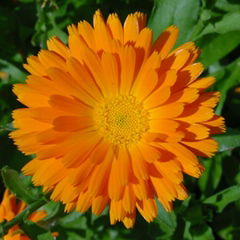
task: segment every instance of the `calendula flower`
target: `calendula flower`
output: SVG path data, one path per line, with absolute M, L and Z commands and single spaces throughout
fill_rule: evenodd
M 240 93 L 240 87 L 236 87 L 234 90 L 235 93 Z
M 121 220 L 127 228 L 132 227 L 135 221 L 136 209 L 150 223 L 158 215 L 156 202 L 157 198 L 167 211 L 171 211 L 173 199 L 187 199 L 187 193 L 183 183 L 183 173 L 196 177 L 200 176 L 204 168 L 199 162 L 197 156 L 210 157 L 217 151 L 217 144 L 209 135 L 224 132 L 224 121 L 222 117 L 215 115 L 213 110 L 219 99 L 219 92 L 204 92 L 214 81 L 213 77 L 198 78 L 204 69 L 202 63 L 194 63 L 199 54 L 198 48 L 191 41 L 173 50 L 178 34 L 178 28 L 172 25 L 164 31 L 153 44 L 152 39 L 152 30 L 145 26 L 146 16 L 138 12 L 128 15 L 123 25 L 116 14 L 110 14 L 106 22 L 98 10 L 93 17 L 93 27 L 86 21 L 68 27 L 69 35 L 67 46 L 55 37 L 47 42 L 48 50 L 41 50 L 38 56 L 30 56 L 25 67 L 30 73 L 25 84 L 14 85 L 14 92 L 26 108 L 15 110 L 13 114 L 15 130 L 11 135 L 19 149 L 26 154 L 35 154 L 36 157 L 23 168 L 24 175 L 32 175 L 33 184 L 43 186 L 45 191 L 52 191 L 51 199 L 65 203 L 67 212 L 73 209 L 83 213 L 91 207 L 93 213 L 98 215 L 109 205 L 111 225 Z
M 9 190 L 5 190 L 2 201 L 0 204 L 0 223 L 4 220 L 10 221 L 11 220 L 20 213 L 26 208 L 26 204 L 22 201 L 17 201 L 15 197 Z M 10 230 L 9 228 L 8 234 L 6 234 L 3 238 L 3 240 L 31 240 L 19 229 L 18 225 L 13 226 Z M 41 220 L 46 216 L 46 212 L 44 211 L 36 211 L 29 216 L 29 220 L 34 221 L 32 222 L 37 222 Z

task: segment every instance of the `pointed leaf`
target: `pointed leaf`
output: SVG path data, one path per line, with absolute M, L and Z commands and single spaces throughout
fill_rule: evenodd
M 216 157 L 205 159 L 203 161 L 203 165 L 204 163 L 205 170 L 203 174 L 200 178 L 198 182 L 200 190 L 202 191 L 202 196 L 208 196 L 214 192 L 214 191 L 217 187 L 221 179 L 222 173 L 222 161 L 223 153 L 220 153 L 215 156 Z
M 22 200 L 27 203 L 30 203 L 38 199 L 39 199 L 39 195 L 33 190 L 32 192 L 29 184 L 25 181 L 25 177 L 20 175 L 18 172 L 6 166 L 7 167 L 2 168 L 1 173 L 3 180 L 7 188 L 9 188 L 11 192 L 15 194 L 17 198 Z
M 219 143 L 219 147 L 218 151 L 221 152 L 231 150 L 235 148 L 240 146 L 240 131 L 234 129 L 228 128 L 227 132 L 223 134 L 219 135 L 215 135 L 213 138 Z
M 180 34 L 178 39 L 177 44 L 178 45 L 190 40 L 191 35 L 197 22 L 199 10 L 199 1 L 193 0 L 170 0 L 172 1 L 166 0 L 155 0 L 154 7 L 148 22 L 149 27 L 153 29 L 155 38 L 170 25 L 176 25 L 180 30 Z
M 206 204 L 214 206 L 216 208 L 217 212 L 222 212 L 222 211 L 227 205 L 240 199 L 240 185 L 236 185 L 234 186 L 233 186 L 223 190 L 224 191 L 219 192 L 212 196 L 204 200 L 203 203 Z
M 158 211 L 158 215 L 157 220 L 164 223 L 169 227 L 173 229 L 175 229 L 176 225 L 176 218 L 174 212 L 167 212 L 159 201 L 157 201 Z

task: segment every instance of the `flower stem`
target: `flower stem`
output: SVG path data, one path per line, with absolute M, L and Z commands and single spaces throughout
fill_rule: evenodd
M 46 203 L 46 199 L 41 199 L 32 203 L 24 210 L 14 218 L 11 220 L 7 222 L 5 221 L 1 223 L 0 224 L 0 240 L 6 233 L 7 235 L 8 230 L 14 226 L 14 225 L 22 223 L 28 216 L 42 206 Z

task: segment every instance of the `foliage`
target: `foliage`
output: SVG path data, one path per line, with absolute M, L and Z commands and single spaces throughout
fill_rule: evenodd
M 2 168 L 2 175 L 5 185 L 11 189 L 19 199 L 24 200 L 30 204 L 34 204 L 37 199 L 43 198 L 48 202 L 43 207 L 48 212 L 48 216 L 39 226 L 25 219 L 21 223 L 22 230 L 34 240 L 47 239 L 53 239 L 51 232 L 58 232 L 58 239 L 70 240 L 91 239 L 140 239 L 207 240 L 234 240 L 240 238 L 239 218 L 240 214 L 240 125 L 240 93 L 234 90 L 240 85 L 240 58 L 238 54 L 240 46 L 240 4 L 238 0 L 157 0 L 153 1 L 121 0 L 117 1 L 101 0 L 3 0 L 0 4 L 0 29 L 1 33 L 0 44 L 1 48 L 0 59 L 0 169 L 7 164 L 10 168 Z M 149 17 L 148 25 L 154 30 L 155 37 L 167 26 L 174 24 L 180 28 L 180 35 L 177 45 L 190 41 L 195 41 L 202 51 L 200 60 L 206 67 L 205 75 L 210 74 L 215 76 L 217 80 L 211 90 L 217 90 L 221 92 L 221 101 L 215 112 L 224 115 L 228 131 L 223 135 L 214 137 L 219 143 L 219 153 L 211 159 L 201 159 L 206 169 L 199 181 L 186 177 L 185 182 L 191 196 L 183 202 L 176 202 L 174 212 L 168 213 L 159 205 L 159 217 L 155 222 L 148 224 L 139 215 L 134 229 L 127 230 L 120 224 L 110 226 L 107 211 L 97 218 L 89 213 L 82 215 L 75 212 L 68 214 L 64 213 L 63 206 L 59 203 L 49 202 L 40 189 L 32 186 L 29 178 L 20 175 L 20 168 L 30 159 L 19 153 L 7 135 L 11 129 L 11 111 L 20 106 L 11 91 L 12 84 L 18 82 L 24 82 L 26 74 L 22 66 L 27 56 L 36 54 L 40 48 L 45 48 L 47 38 L 56 35 L 66 42 L 67 38 L 66 31 L 67 25 L 83 19 L 90 21 L 94 12 L 98 7 L 105 15 L 116 11 L 123 20 L 128 13 L 138 10 L 147 13 Z M 2 183 L 1 192 L 5 189 Z

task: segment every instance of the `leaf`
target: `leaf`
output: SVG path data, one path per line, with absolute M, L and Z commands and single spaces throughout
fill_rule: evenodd
M 221 20 L 215 23 L 209 23 L 202 31 L 197 37 L 198 38 L 199 38 L 207 34 L 213 33 L 217 33 L 222 34 L 227 33 L 233 31 L 240 31 L 240 23 L 239 25 L 240 19 L 240 12 L 235 12 L 231 13 L 225 14 Z
M 0 135 L 3 131 L 3 133 L 13 131 L 14 130 L 12 122 L 4 124 L 0 124 Z
M 30 191 L 30 188 L 28 184 L 23 179 L 25 178 L 22 176 L 16 171 L 6 166 L 1 169 L 1 174 L 4 182 L 7 188 L 9 188 L 11 192 L 15 194 L 17 198 L 21 199 L 22 200 L 27 203 L 31 203 L 38 199 L 39 199 L 39 195 L 35 193 L 34 195 L 34 191 Z
M 232 12 L 236 11 L 240 11 L 240 5 L 236 3 L 237 4 L 230 3 L 229 1 L 225 0 L 217 0 L 215 4 L 215 7 L 221 10 L 226 11 Z
M 213 227 L 215 231 L 220 238 L 220 239 L 235 240 L 239 239 L 240 233 L 239 218 L 240 214 L 240 210 L 236 205 L 238 204 L 233 204 L 235 205 L 230 206 L 224 210 L 221 214 L 217 214 L 215 218 L 214 217 Z
M 190 231 L 190 232 L 192 236 L 192 240 L 214 240 L 215 238 L 213 234 L 213 232 L 211 228 L 206 224 L 198 224 L 200 225 L 191 226 Z
M 180 34 L 178 39 L 177 44 L 178 45 L 190 40 L 190 38 L 197 21 L 199 12 L 199 1 L 193 0 L 170 0 L 172 1 L 166 0 L 155 0 L 154 7 L 152 11 L 151 15 L 149 19 L 148 26 L 153 29 L 155 40 L 157 36 L 169 26 L 175 24 L 180 30 Z
M 182 215 L 184 219 L 190 222 L 192 222 L 190 223 L 196 225 L 201 224 L 204 218 L 202 206 L 199 201 L 200 200 L 195 200 L 193 197 L 192 200 L 189 205 L 188 209 L 186 209 L 184 213 Z
M 240 12 L 233 12 L 235 13 L 231 13 L 224 15 L 224 16 L 221 21 L 217 22 L 215 25 L 215 31 L 222 34 L 227 32 L 240 30 Z
M 219 143 L 219 147 L 218 151 L 221 152 L 234 149 L 235 148 L 240 146 L 240 131 L 234 129 L 228 128 L 227 132 L 223 134 L 219 135 L 216 135 L 212 137 Z
M 234 32 L 230 32 L 223 34 L 215 34 L 203 36 L 200 40 L 197 41 L 197 45 L 201 48 L 201 54 L 199 60 L 199 61 L 203 63 L 206 67 L 218 61 L 228 54 L 230 52 L 237 47 L 240 41 L 240 34 L 239 30 Z
M 223 154 L 218 153 L 215 157 L 214 157 L 210 159 L 210 158 L 204 160 L 203 162 L 205 169 L 204 173 L 203 174 L 200 178 L 198 182 L 199 187 L 202 193 L 202 195 L 203 197 L 212 194 L 217 187 L 221 179 L 222 175 L 222 160 Z
M 41 227 L 35 223 L 32 222 L 28 220 L 23 220 L 25 221 L 21 224 L 20 225 L 21 229 L 23 230 L 25 234 L 29 236 L 31 240 L 54 240 L 54 238 L 51 233 L 51 232 L 46 229 L 45 229 Z
M 157 201 L 158 211 L 158 215 L 157 220 L 164 223 L 169 227 L 175 229 L 176 225 L 176 222 L 175 215 L 172 211 L 171 213 L 166 211 L 162 205 L 159 201 Z
M 61 202 L 57 202 L 52 201 L 48 202 L 44 207 L 44 211 L 45 210 L 47 211 L 47 215 L 44 219 L 44 223 L 45 222 L 51 221 L 58 217 L 63 215 L 64 211 L 64 207 L 62 203 Z
M 220 101 L 217 108 L 216 109 L 216 114 L 220 115 L 222 111 L 223 106 L 226 99 L 228 90 L 239 83 L 240 81 L 240 58 L 235 61 L 235 62 L 231 64 L 225 69 L 226 74 L 223 76 L 223 80 L 218 85 L 218 81 L 215 85 L 220 92 L 221 92 L 221 96 Z
M 63 217 L 59 220 L 59 224 L 65 228 L 67 228 L 71 227 L 73 229 L 86 228 L 86 218 L 81 214 L 77 212 L 72 212 L 67 215 Z
M 222 164 L 224 170 L 223 174 L 226 181 L 230 186 L 233 185 L 240 184 L 240 170 L 239 157 L 234 155 L 235 154 L 231 154 L 231 155 L 224 158 Z M 229 164 L 230 163 L 232 164 Z
M 24 81 L 26 77 L 26 73 L 21 70 L 11 63 L 5 60 L 1 59 L 0 60 L 0 64 L 1 72 L 5 72 L 9 75 L 8 80 L 9 80 L 13 83 L 21 82 L 25 82 Z
M 189 221 L 185 221 L 184 233 L 182 234 L 184 234 L 183 237 L 184 240 L 192 240 L 192 237 L 190 232 L 191 222 Z
M 233 186 L 223 190 L 224 191 L 219 192 L 212 196 L 204 200 L 203 203 L 206 204 L 211 205 L 215 207 L 217 212 L 222 212 L 223 210 L 227 205 L 240 199 L 240 185 L 236 185 L 234 186 Z

